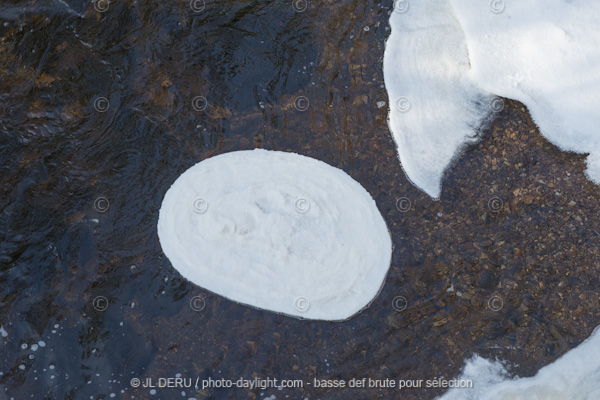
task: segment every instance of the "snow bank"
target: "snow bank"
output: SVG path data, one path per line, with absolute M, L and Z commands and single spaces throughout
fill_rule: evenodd
M 568 352 L 556 361 L 540 370 L 536 376 L 530 378 L 510 379 L 503 365 L 498 362 L 487 360 L 477 356 L 468 361 L 460 378 L 472 380 L 474 389 L 451 389 L 438 400 L 595 400 L 600 399 L 600 329 L 596 329 L 591 337 L 574 349 Z
M 343 171 L 317 160 L 291 153 L 260 150 L 227 153 L 202 161 L 184 172 L 166 193 L 159 213 L 158 234 L 162 248 L 174 267 L 191 282 L 232 300 L 259 308 L 310 319 L 343 320 L 358 312 L 374 299 L 382 286 L 390 264 L 392 245 L 387 227 L 372 198 L 364 188 Z
M 384 57 L 384 78 L 390 103 L 389 123 L 404 171 L 412 182 L 432 197 L 439 197 L 443 173 L 455 156 L 457 149 L 472 141 L 476 133 L 476 129 L 490 113 L 489 104 L 493 97 L 480 90 L 469 78 L 469 57 L 463 32 L 447 0 L 421 0 L 412 2 L 406 12 L 393 11 L 390 20 L 392 30 L 387 42 Z M 404 10 L 402 0 L 397 0 L 396 10 Z
M 600 97 L 600 30 L 597 23 L 600 18 L 600 2 L 593 0 L 550 0 L 542 2 L 535 0 L 504 1 L 458 0 L 422 0 L 410 3 L 410 7 L 400 7 L 407 0 L 396 0 L 396 9 L 390 19 L 392 33 L 387 43 L 384 60 L 384 76 L 390 100 L 390 128 L 398 146 L 399 157 L 409 179 L 431 196 L 438 197 L 443 173 L 464 144 L 478 135 L 478 129 L 494 111 L 492 95 L 516 99 L 526 104 L 544 137 L 565 150 L 591 154 L 587 160 L 589 178 L 600 184 L 600 114 L 596 110 Z M 409 100 L 410 108 L 406 110 L 407 100 L 400 100 L 401 107 L 393 106 L 402 96 Z
M 471 62 L 470 77 L 484 90 L 500 96 L 518 100 L 526 104 L 541 132 L 548 140 L 565 150 L 589 154 L 587 175 L 596 183 L 600 183 L 600 87 L 600 3 L 596 0 L 522 0 L 506 1 L 503 11 L 498 13 L 491 12 L 488 4 L 479 0 L 450 0 L 464 31 Z

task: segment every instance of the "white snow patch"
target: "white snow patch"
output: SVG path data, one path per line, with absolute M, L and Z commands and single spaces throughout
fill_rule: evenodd
M 404 171 L 412 182 L 432 197 L 436 198 L 440 195 L 443 173 L 455 156 L 457 149 L 472 141 L 477 128 L 490 113 L 488 105 L 492 98 L 477 87 L 468 76 L 469 68 L 469 56 L 463 32 L 447 0 L 419 0 L 411 3 L 407 12 L 392 12 L 390 23 L 392 30 L 387 42 L 384 57 L 384 79 L 390 103 L 389 123 Z
M 600 184 L 600 114 L 597 107 L 600 102 L 600 29 L 598 23 L 600 16 L 600 2 L 592 0 L 523 0 L 507 2 L 504 11 L 498 14 L 491 13 L 479 0 L 450 0 L 466 35 L 471 62 L 471 76 L 483 90 L 502 96 L 518 100 L 526 104 L 541 132 L 546 138 L 564 150 L 592 154 L 588 158 L 588 177 Z
M 390 264 L 392 245 L 387 227 L 372 198 L 362 186 L 341 170 L 314 159 L 291 153 L 260 150 L 227 153 L 202 161 L 183 173 L 166 193 L 159 213 L 158 234 L 162 248 L 174 267 L 187 279 L 204 288 L 238 302 L 268 310 L 311 319 L 343 320 L 360 311 L 374 299 L 382 286 Z
M 600 99 L 600 29 L 597 22 L 600 18 L 600 2 L 592 0 L 527 0 L 495 2 L 476 0 L 422 0 L 411 3 L 407 13 L 393 12 L 390 21 L 392 33 L 387 42 L 384 61 L 384 76 L 391 104 L 390 127 L 397 144 L 400 159 L 407 175 L 416 185 L 433 197 L 439 197 L 442 174 L 462 146 L 476 136 L 479 128 L 490 115 L 491 93 L 523 102 L 529 109 L 542 134 L 549 140 L 564 150 L 590 154 L 587 159 L 587 175 L 593 182 L 600 183 L 600 113 L 596 112 Z M 403 96 L 410 100 L 410 110 L 399 110 L 393 103 Z M 504 3 L 503 12 L 492 12 L 493 7 Z
M 441 400 L 595 400 L 600 399 L 600 329 L 597 328 L 589 338 L 574 349 L 568 352 L 553 363 L 541 369 L 534 377 L 526 378 L 510 378 L 504 366 L 496 361 L 490 361 L 477 356 L 468 361 L 460 378 L 473 380 L 473 389 L 451 389 L 438 399 Z

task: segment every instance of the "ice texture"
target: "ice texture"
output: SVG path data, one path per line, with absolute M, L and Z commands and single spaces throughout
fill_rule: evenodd
M 390 265 L 392 244 L 388 229 L 373 199 L 363 187 L 343 171 L 320 161 L 293 153 L 260 150 L 231 152 L 204 160 L 184 172 L 166 193 L 159 213 L 158 234 L 162 249 L 176 270 L 185 278 L 201 287 L 240 303 L 293 316 L 322 320 L 344 320 L 359 312 L 375 298 L 381 288 Z

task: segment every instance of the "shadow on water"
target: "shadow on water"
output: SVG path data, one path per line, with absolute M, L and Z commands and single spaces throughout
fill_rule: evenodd
M 568 226 L 560 219 L 575 216 L 559 211 L 566 203 L 546 201 L 553 196 L 547 185 L 535 194 L 513 191 L 527 182 L 517 171 L 490 168 L 491 159 L 536 157 L 536 163 L 524 166 L 529 173 L 542 178 L 551 165 L 557 164 L 577 177 L 572 183 L 556 183 L 565 192 L 582 199 L 579 213 L 593 217 L 598 197 L 582 175 L 581 158 L 562 154 L 533 133 L 517 142 L 508 130 L 527 132 L 532 128 L 526 113 L 515 103 L 481 143 L 472 148 L 448 176 L 442 201 L 434 202 L 409 184 L 402 172 L 386 124 L 388 101 L 383 84 L 381 64 L 391 2 L 345 0 L 316 2 L 260 1 L 50 1 L 8 1 L 0 5 L 0 321 L 7 336 L 0 337 L 0 397 L 66 399 L 111 398 L 181 398 L 216 399 L 289 395 L 293 398 L 396 398 L 397 391 L 386 389 L 264 389 L 206 389 L 132 388 L 129 380 L 166 377 L 303 379 L 426 379 L 457 374 L 464 358 L 476 350 L 513 359 L 533 370 L 583 339 L 592 330 L 580 310 L 578 322 L 566 327 L 557 300 L 535 286 L 558 284 L 563 243 L 533 235 L 537 227 L 524 224 L 527 218 L 554 228 L 558 239 Z M 216 154 L 258 147 L 296 152 L 323 160 L 350 173 L 373 195 L 391 230 L 395 246 L 392 267 L 382 293 L 366 311 L 343 323 L 303 321 L 241 306 L 189 284 L 174 270 L 160 249 L 155 228 L 163 195 L 177 177 L 193 164 Z M 569 266 L 576 272 L 597 257 L 597 241 L 588 233 L 600 228 L 592 222 L 568 231 L 580 254 Z M 580 300 L 574 296 L 593 293 L 597 278 L 579 274 L 578 288 L 561 300 L 567 309 Z M 490 213 L 486 206 L 491 195 L 505 198 L 506 214 Z M 490 312 L 485 305 L 495 292 L 504 297 L 503 312 Z M 433 398 L 440 390 L 403 392 L 403 398 Z M 412 209 L 404 213 L 395 208 L 398 197 L 410 197 Z M 408 308 L 400 313 L 391 306 L 398 294 L 407 298 Z M 554 246 L 556 259 L 537 257 L 548 244 Z M 194 296 L 202 296 L 204 309 L 194 310 Z M 545 215 L 530 205 L 545 201 Z M 497 349 L 519 348 L 522 355 Z

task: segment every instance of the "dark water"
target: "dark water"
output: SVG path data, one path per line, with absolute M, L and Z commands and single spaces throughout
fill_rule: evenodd
M 512 102 L 485 138 L 448 175 L 442 200 L 436 203 L 410 185 L 402 173 L 386 123 L 388 105 L 381 68 L 391 2 L 345 0 L 297 2 L 283 1 L 117 1 L 111 2 L 55 1 L 2 1 L 0 9 L 0 322 L 8 335 L 0 338 L 0 399 L 81 399 L 132 398 L 261 399 L 268 397 L 302 399 L 431 399 L 444 390 L 316 389 L 306 384 L 314 379 L 427 379 L 458 374 L 464 358 L 475 352 L 517 361 L 528 375 L 579 342 L 596 326 L 598 249 L 597 189 L 584 179 L 581 157 L 563 154 L 542 140 L 520 105 Z M 215 154 L 257 147 L 295 152 L 317 158 L 348 172 L 373 195 L 392 232 L 395 247 L 392 266 L 383 291 L 371 307 L 345 323 L 303 321 L 242 306 L 205 291 L 183 280 L 162 254 L 155 230 L 163 194 L 180 174 L 194 164 Z M 132 388 L 130 379 L 164 378 L 179 376 L 196 380 L 254 378 L 301 379 L 303 389 L 244 389 Z M 486 305 L 493 294 L 503 298 L 503 309 L 494 313 Z M 487 202 L 495 196 L 505 200 L 502 212 L 490 212 Z M 402 295 L 408 300 L 408 308 L 400 313 L 392 307 L 394 297 Z M 399 197 L 410 198 L 412 209 L 401 213 L 394 205 Z M 310 106 L 303 112 L 293 105 L 303 95 Z M 195 296 L 202 296 L 205 308 L 195 311 Z M 567 294 L 559 297 L 561 281 L 566 281 Z

